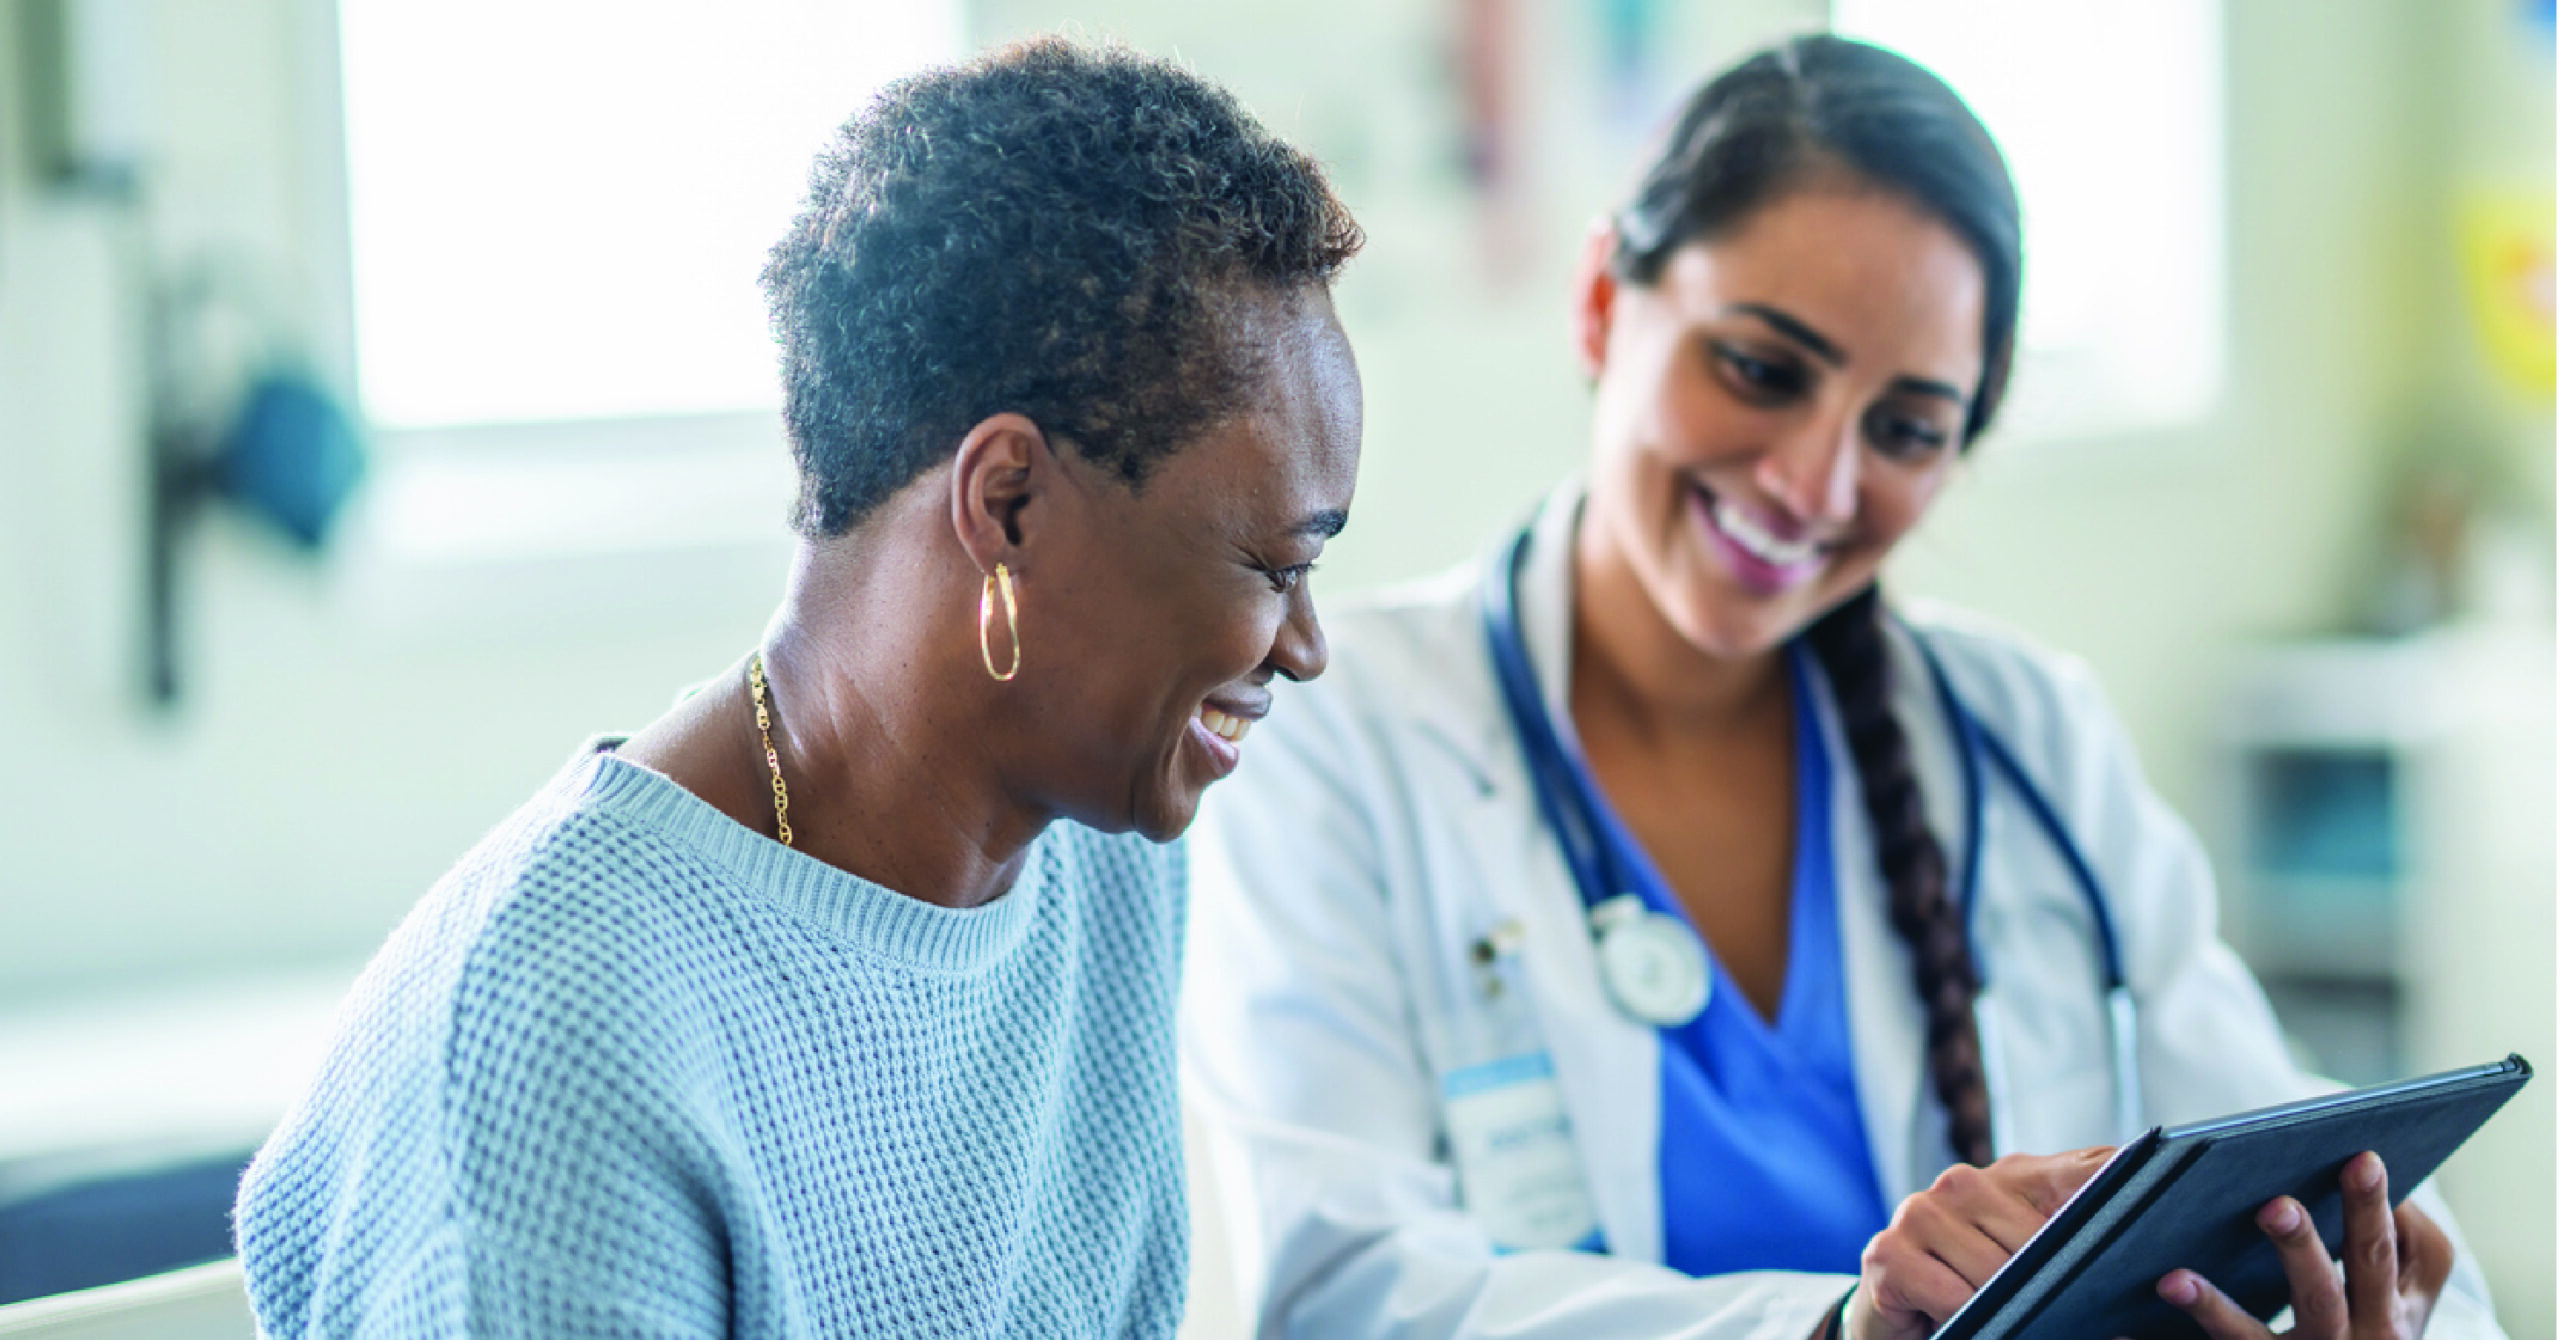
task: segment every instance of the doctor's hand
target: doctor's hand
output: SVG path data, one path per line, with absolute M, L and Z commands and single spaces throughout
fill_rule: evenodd
M 1850 1296 L 1843 1329 L 1848 1340 L 1923 1340 L 1948 1318 L 2022 1246 L 2114 1152 L 2102 1146 L 2054 1155 L 2009 1155 L 1984 1168 L 1961 1164 L 1946 1171 L 1925 1191 L 1902 1201 L 1886 1230 L 1871 1240 L 1863 1254 L 1860 1281 Z
M 2295 1325 L 2286 1335 L 2312 1340 L 2412 1340 L 2421 1335 L 2451 1272 L 2455 1256 L 2447 1234 L 2413 1204 L 2391 1209 L 2383 1160 L 2369 1151 L 2350 1161 L 2342 1172 L 2345 1230 L 2343 1282 L 2303 1205 L 2283 1196 L 2260 1208 L 2258 1226 L 2275 1241 L 2290 1284 Z M 2183 1269 L 2166 1275 L 2158 1284 L 2160 1297 L 2187 1312 L 2214 1340 L 2263 1340 L 2273 1333 L 2195 1272 Z

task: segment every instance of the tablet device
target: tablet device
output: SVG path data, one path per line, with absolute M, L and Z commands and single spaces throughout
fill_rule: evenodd
M 2344 1242 L 2341 1171 L 2356 1154 L 2370 1149 L 2384 1158 L 2394 1205 L 2426 1178 L 2530 1078 L 2530 1066 L 2512 1054 L 2505 1061 L 2149 1132 L 2127 1144 L 1934 1335 L 1933 1340 L 2002 1340 L 2012 1336 L 2182 1338 L 2204 1334 L 2184 1312 L 2157 1298 L 2157 1280 L 2181 1266 L 2197 1271 L 2262 1321 L 2288 1306 L 2290 1293 L 2274 1243 L 2257 1227 L 2255 1215 L 2270 1199 L 2289 1194 L 2307 1207 L 2334 1259 Z

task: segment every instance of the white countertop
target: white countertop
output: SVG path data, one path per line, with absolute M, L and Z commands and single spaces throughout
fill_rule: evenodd
M 172 1159 L 249 1149 L 264 1140 L 318 1065 L 335 1008 L 353 981 L 356 967 L 72 1000 L 0 1012 L 0 1169 L 39 1170 L 44 1181 L 155 1157 Z

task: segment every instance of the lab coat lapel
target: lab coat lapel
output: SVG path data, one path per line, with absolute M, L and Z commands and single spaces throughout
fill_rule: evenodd
M 1658 1262 L 1662 1252 L 1657 1156 L 1659 1133 L 1659 1059 L 1655 1034 L 1617 1011 L 1602 985 L 1581 898 L 1553 841 L 1544 835 L 1525 773 L 1505 768 L 1486 814 L 1503 830 L 1486 832 L 1488 852 L 1511 851 L 1523 824 L 1538 825 L 1522 875 L 1492 881 L 1512 903 L 1505 911 L 1523 924 L 1529 949 L 1524 960 L 1539 1027 L 1549 1049 L 1603 1234 L 1613 1255 Z
M 1582 898 L 1552 835 L 1548 835 L 1518 743 L 1498 699 L 1485 705 L 1481 718 L 1494 726 L 1486 742 L 1489 776 L 1495 779 L 1492 821 L 1536 833 L 1528 879 L 1495 879 L 1492 884 L 1517 901 L 1510 910 L 1527 930 L 1532 991 L 1588 1175 L 1593 1202 L 1612 1254 L 1635 1260 L 1660 1261 L 1662 1250 L 1657 1156 L 1659 1136 L 1659 1044 L 1655 1030 L 1631 1021 L 1611 1003 L 1602 984 Z M 1558 734 L 1573 738 L 1569 709 L 1571 537 L 1583 490 L 1575 483 L 1552 495 L 1534 520 L 1532 549 L 1522 572 L 1519 615 L 1533 666 Z M 1509 850 L 1517 839 L 1490 835 L 1489 850 Z

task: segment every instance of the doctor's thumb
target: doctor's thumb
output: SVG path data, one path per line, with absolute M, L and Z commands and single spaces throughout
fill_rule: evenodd
M 2072 1150 L 2048 1156 L 2012 1155 L 1993 1164 L 1992 1172 L 2013 1171 L 2018 1191 L 2044 1216 L 2051 1217 L 2116 1153 L 2114 1147 L 2098 1146 Z
M 2075 1193 L 2103 1168 L 2118 1151 L 2115 1146 L 2093 1146 L 2067 1152 L 2057 1171 L 2065 1184 L 2062 1189 L 2064 1199 Z M 2059 1202 L 2052 1208 L 2059 1209 Z

